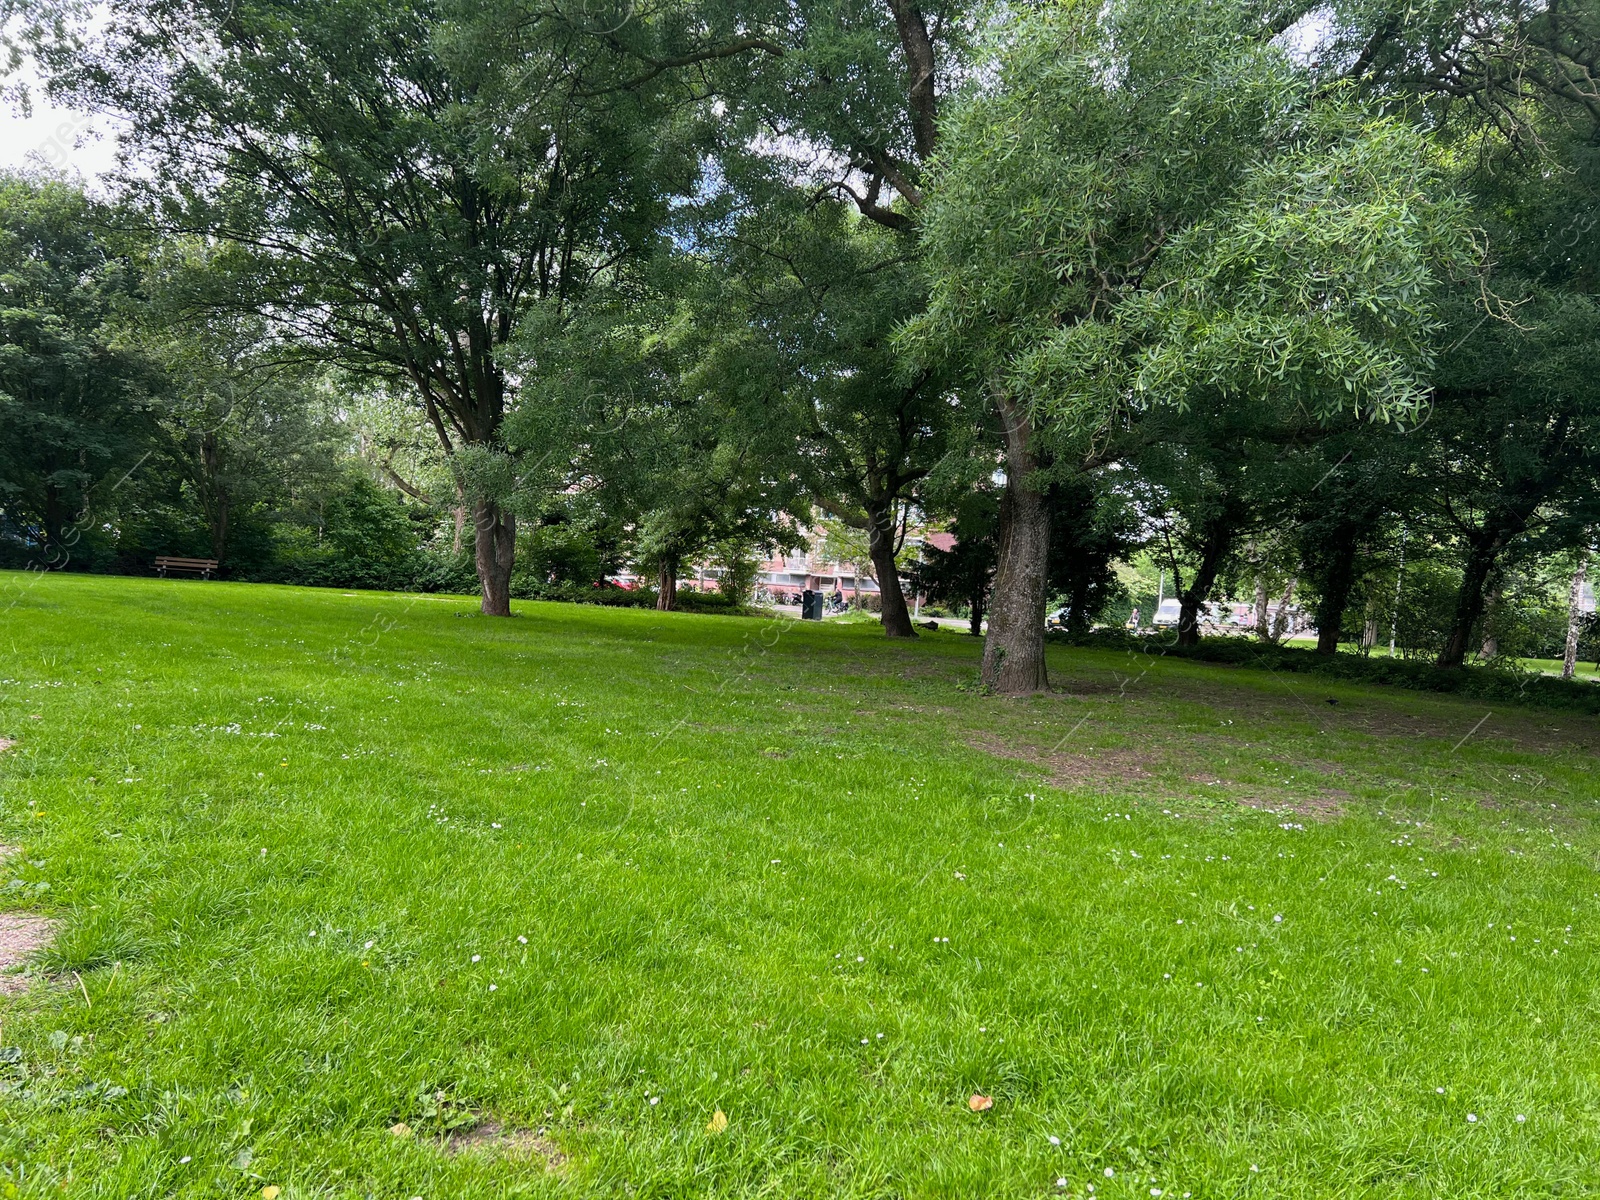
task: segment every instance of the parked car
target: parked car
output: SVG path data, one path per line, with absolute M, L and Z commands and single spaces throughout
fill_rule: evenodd
M 1228 604 L 1208 603 L 1202 605 L 1197 615 L 1198 623 L 1204 628 L 1220 628 L 1233 622 L 1233 612 Z M 1181 617 L 1181 601 L 1176 598 L 1162 600 L 1152 620 L 1154 626 L 1160 628 L 1174 628 L 1179 624 Z

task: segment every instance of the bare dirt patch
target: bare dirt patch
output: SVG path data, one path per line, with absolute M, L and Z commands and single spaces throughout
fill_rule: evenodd
M 992 736 L 982 736 L 968 742 L 973 748 L 998 757 L 1025 762 L 1048 769 L 1052 784 L 1061 787 L 1122 783 L 1150 778 L 1159 760 L 1150 755 L 1123 749 L 1088 749 L 1068 753 L 1047 751 L 1034 746 L 1007 744 Z
M 0 753 L 4 753 L 10 750 L 17 744 L 16 739 L 0 736 Z
M 547 1136 L 543 1127 L 537 1130 L 509 1128 L 490 1118 L 470 1128 L 453 1131 L 444 1142 L 444 1152 L 450 1155 L 480 1154 L 531 1161 L 542 1161 L 547 1169 L 555 1169 L 566 1163 L 567 1157 Z
M 57 923 L 51 919 L 25 913 L 0 913 L 0 995 L 17 993 L 26 990 L 27 979 L 16 972 L 29 955 L 48 944 L 54 935 Z

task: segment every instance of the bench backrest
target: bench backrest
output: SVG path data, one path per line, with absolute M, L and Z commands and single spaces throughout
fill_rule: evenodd
M 193 558 L 186 558 L 170 556 L 157 556 L 154 563 L 158 566 L 176 566 L 183 567 L 187 566 L 198 567 L 215 568 L 218 564 L 218 560 Z

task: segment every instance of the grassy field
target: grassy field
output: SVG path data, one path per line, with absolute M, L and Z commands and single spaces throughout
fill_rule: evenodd
M 1573 1197 L 1600 1192 L 1600 722 L 1126 654 L 1051 649 L 1056 695 L 1012 702 L 976 692 L 977 644 L 953 632 L 887 645 L 872 628 L 525 604 L 509 622 L 480 618 L 470 600 L 189 582 L 0 574 L 0 800 L 2 906 L 61 919 L 28 990 L 0 1000 L 0 1196 L 613 1197 Z

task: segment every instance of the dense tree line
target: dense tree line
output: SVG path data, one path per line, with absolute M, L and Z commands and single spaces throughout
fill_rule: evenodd
M 121 0 L 104 13 L 41 0 L 21 32 L 57 98 L 125 116 L 127 168 L 104 197 L 44 176 L 0 182 L 0 539 L 13 562 L 133 570 L 158 553 L 207 553 L 236 577 L 399 587 L 478 587 L 484 614 L 507 615 L 512 595 L 580 593 L 624 565 L 654 578 L 653 603 L 673 607 L 686 565 L 715 559 L 731 583 L 820 518 L 860 539 L 890 637 L 914 637 L 913 590 L 987 622 L 984 682 L 1008 694 L 1043 688 L 1046 605 L 1079 629 L 1175 597 L 1179 643 L 1197 641 L 1210 603 L 1245 597 L 1258 638 L 1280 640 L 1292 605 L 1314 616 L 1321 653 L 1390 641 L 1440 662 L 1584 648 L 1576 609 L 1600 517 L 1600 331 L 1594 241 L 1600 161 L 1600 9 L 1511 4 L 1060 2 L 1005 11 L 958 1 L 671 0 L 565 9 L 530 0 L 486 7 L 460 0 Z M 919 555 L 906 582 L 908 531 L 950 530 L 956 548 Z

